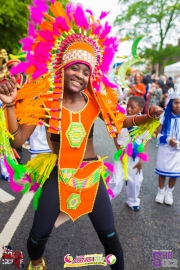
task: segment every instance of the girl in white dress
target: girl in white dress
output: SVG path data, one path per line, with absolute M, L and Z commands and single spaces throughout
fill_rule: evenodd
M 156 166 L 155 171 L 159 176 L 158 180 L 159 184 L 158 191 L 155 201 L 159 203 L 163 203 L 164 202 L 169 205 L 173 205 L 173 197 L 172 192 L 174 188 L 177 178 L 180 177 L 180 79 L 178 79 L 174 89 L 169 89 L 169 98 L 170 100 L 166 109 L 164 115 L 161 119 L 161 124 L 158 128 L 157 133 L 158 133 L 157 138 L 158 149 L 157 158 L 157 162 Z M 169 177 L 169 181 L 167 186 L 165 190 L 165 181 L 166 177 Z

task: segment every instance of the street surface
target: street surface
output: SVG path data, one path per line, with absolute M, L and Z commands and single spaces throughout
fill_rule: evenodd
M 180 224 L 180 183 L 178 180 L 174 191 L 174 203 L 172 206 L 162 205 L 155 203 L 155 198 L 157 191 L 157 175 L 153 174 L 156 161 L 156 155 L 157 149 L 154 142 L 149 142 L 148 147 L 148 152 L 150 156 L 150 163 L 144 165 L 143 169 L 144 177 L 140 195 L 141 203 L 140 212 L 134 212 L 126 206 L 125 200 L 126 198 L 125 187 L 121 193 L 112 203 L 115 220 L 115 225 L 122 245 L 124 250 L 125 264 L 125 270 L 148 270 L 153 269 L 166 270 L 180 269 L 180 236 L 179 232 Z M 103 249 L 88 217 L 84 216 L 74 223 L 69 220 L 59 227 L 54 229 L 48 242 L 44 256 L 48 266 L 48 270 L 63 270 L 64 263 L 63 258 L 67 253 L 74 257 L 77 255 L 104 253 Z M 26 205 L 32 198 L 23 198 L 24 202 L 20 200 L 24 197 L 20 194 L 12 192 L 7 181 L 0 180 L 0 189 L 1 189 L 16 198 L 5 202 L 2 202 L 1 193 L 0 191 L 0 245 L 11 245 L 14 251 L 22 251 L 25 257 L 24 260 L 26 270 L 29 260 L 26 250 L 26 243 L 33 219 L 33 214 L 32 203 L 30 203 L 26 211 Z M 104 124 L 101 120 L 97 120 L 95 128 L 94 142 L 96 153 L 102 156 L 108 156 L 108 161 L 113 162 L 113 154 L 115 151 L 113 140 L 108 137 Z M 173 259 L 177 259 L 178 267 L 166 267 L 152 268 L 152 254 L 153 250 L 171 250 L 173 253 Z M 110 266 L 90 266 L 78 268 L 80 269 L 99 270 L 105 269 L 109 270 Z M 0 261 L 0 270 L 8 270 L 15 269 L 13 265 L 8 266 L 4 265 Z M 24 160 L 28 160 L 29 154 L 27 150 L 24 150 Z M 13 212 L 19 223 L 12 218 Z M 11 226 L 8 222 L 11 216 Z M 25 214 L 20 217 L 23 210 Z M 16 208 L 20 201 L 21 205 Z M 5 241 L 10 238 L 9 243 Z M 14 213 L 15 208 L 18 211 Z

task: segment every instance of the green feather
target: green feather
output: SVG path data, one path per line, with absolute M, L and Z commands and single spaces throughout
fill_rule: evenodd
M 144 150 L 144 145 L 141 143 L 138 147 L 138 152 L 140 153 L 144 153 L 145 149 Z
M 114 159 L 115 161 L 119 161 L 120 156 L 121 156 L 123 151 L 122 148 L 118 150 L 114 155 Z
M 31 187 L 29 183 L 27 183 L 29 182 L 25 183 L 24 188 L 22 191 L 22 193 L 23 195 L 29 191 L 30 187 Z
M 14 172 L 14 180 L 21 180 L 24 176 L 26 172 L 26 169 L 24 165 L 19 165 L 19 164 L 15 162 L 16 161 L 7 156 L 6 158 L 8 163 L 13 170 Z
M 34 196 L 33 202 L 33 206 L 34 210 L 37 210 L 38 206 L 39 200 L 42 194 L 42 187 L 39 187 L 36 192 Z

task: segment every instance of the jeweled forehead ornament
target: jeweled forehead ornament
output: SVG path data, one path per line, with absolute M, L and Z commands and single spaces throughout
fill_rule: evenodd
M 180 79 L 179 77 L 176 81 L 176 85 L 175 83 L 174 88 L 170 88 L 168 91 L 169 98 L 172 99 L 176 99 L 180 98 Z

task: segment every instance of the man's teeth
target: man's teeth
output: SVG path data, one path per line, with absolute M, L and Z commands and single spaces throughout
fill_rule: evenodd
M 75 86 L 80 86 L 80 83 L 76 81 L 72 81 Z

